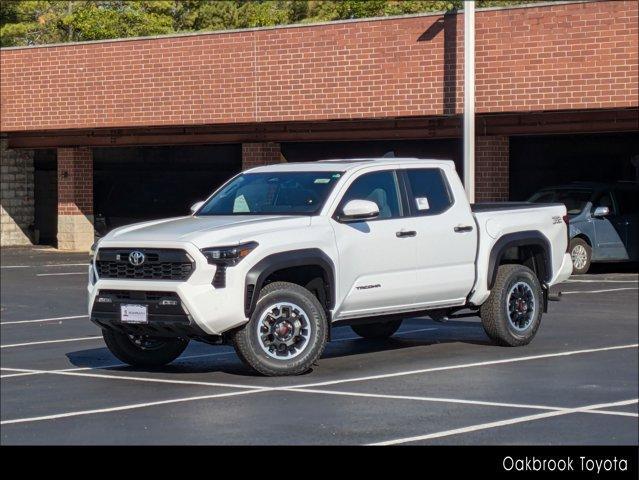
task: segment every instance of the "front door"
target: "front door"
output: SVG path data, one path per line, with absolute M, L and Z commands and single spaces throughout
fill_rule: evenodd
M 340 211 L 349 200 L 359 199 L 373 201 L 379 206 L 379 216 L 372 220 L 347 223 L 342 223 L 333 218 L 331 224 L 334 230 L 340 259 L 340 289 L 338 300 L 343 300 L 337 314 L 337 318 L 355 317 L 398 309 L 414 302 L 416 277 L 414 271 L 416 238 L 410 231 L 410 219 L 404 216 L 404 207 L 400 198 L 400 192 L 397 174 L 392 170 L 382 170 L 362 174 L 351 182 L 339 203 L 336 212 Z
M 622 240 L 626 233 L 626 229 L 625 220 L 619 214 L 617 206 L 610 192 L 605 192 L 594 198 L 591 216 L 598 207 L 608 207 L 610 213 L 606 216 L 600 217 L 592 217 L 595 233 L 596 248 L 593 251 L 593 259 L 602 261 L 611 260 L 623 260 L 628 258 L 625 246 Z

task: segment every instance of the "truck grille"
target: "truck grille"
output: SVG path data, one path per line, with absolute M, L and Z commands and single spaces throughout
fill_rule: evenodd
M 129 248 L 123 249 L 105 248 L 99 249 L 96 264 L 98 277 L 108 279 L 138 279 L 183 281 L 188 279 L 194 269 L 194 260 L 182 249 L 142 249 Z M 133 265 L 129 260 L 129 255 L 135 251 L 142 252 L 145 258 L 141 265 Z

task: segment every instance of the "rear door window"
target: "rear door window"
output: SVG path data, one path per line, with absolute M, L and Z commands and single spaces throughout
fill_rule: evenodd
M 421 216 L 436 215 L 446 211 L 453 203 L 452 195 L 443 171 L 438 168 L 425 168 L 423 169 L 410 169 L 405 171 L 408 184 L 409 201 L 413 214 Z

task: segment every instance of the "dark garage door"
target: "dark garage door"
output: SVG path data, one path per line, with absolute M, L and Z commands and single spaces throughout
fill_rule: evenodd
M 510 137 L 510 200 L 525 200 L 533 193 L 543 187 L 577 181 L 592 181 L 611 182 L 619 180 L 637 180 L 636 158 L 639 154 L 639 145 L 636 132 L 620 134 L 573 135 Z
M 96 219 L 96 229 L 100 235 L 115 227 L 140 221 L 188 214 L 190 205 L 205 198 L 230 177 L 241 171 L 241 145 L 237 144 L 219 145 L 164 147 L 111 148 L 94 148 L 94 211 Z
M 352 141 L 334 142 L 306 142 L 284 143 L 281 147 L 282 153 L 288 162 L 298 162 L 322 160 L 326 159 L 380 157 L 391 152 L 397 157 L 408 157 L 442 159 L 452 160 L 456 162 L 457 170 L 461 172 L 463 154 L 462 149 L 463 145 L 461 139 L 439 139 L 435 140 Z

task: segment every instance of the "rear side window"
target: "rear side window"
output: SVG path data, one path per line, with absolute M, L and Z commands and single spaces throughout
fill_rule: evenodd
M 431 168 L 429 169 L 411 169 L 406 171 L 411 195 L 410 201 L 413 212 L 420 216 L 427 215 L 436 215 L 445 211 L 453 204 L 452 196 L 443 172 L 440 168 Z
M 620 215 L 635 215 L 639 214 L 639 189 L 620 188 L 615 191 L 619 212 Z

